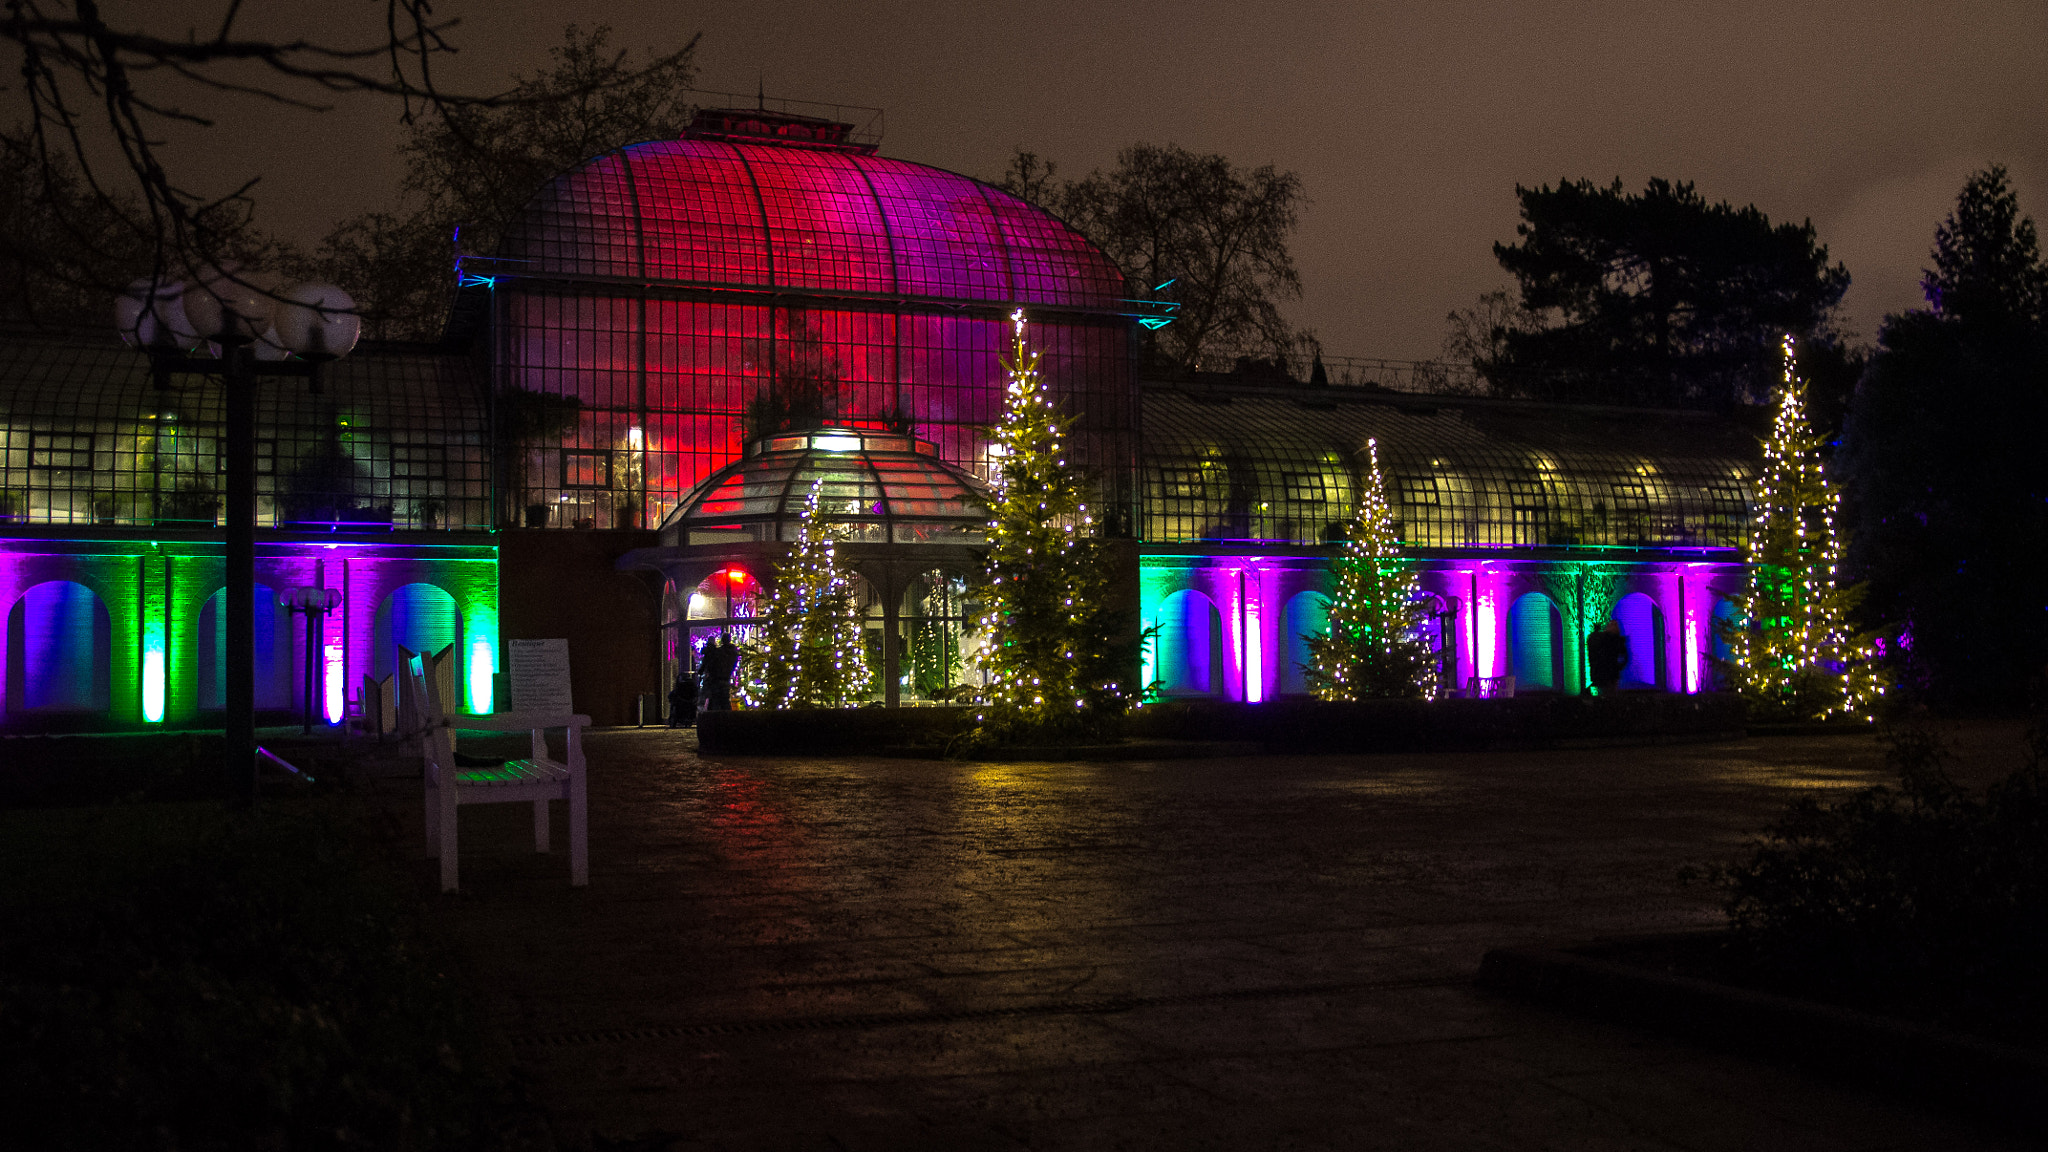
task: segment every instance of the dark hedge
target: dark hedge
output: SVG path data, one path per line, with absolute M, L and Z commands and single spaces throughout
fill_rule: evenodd
M 1256 743 L 1270 752 L 1366 752 L 1537 747 L 1573 740 L 1631 742 L 1709 738 L 1743 731 L 1743 701 L 1731 695 L 1646 692 L 1604 696 L 1524 696 L 1501 700 L 1379 700 L 1354 703 L 1284 700 L 1251 705 L 1222 701 L 1180 701 L 1148 705 L 1123 718 L 1122 735 L 1134 738 Z M 826 755 L 884 754 L 890 747 L 947 745 L 973 727 L 972 711 L 964 708 L 847 709 L 702 713 L 698 725 L 700 750 L 709 754 Z
M 1741 733 L 1744 709 L 1739 698 L 1719 694 L 1685 695 L 1645 691 L 1604 696 L 1522 696 L 1497 700 L 1374 700 L 1345 703 L 1290 699 L 1250 705 L 1227 702 L 1175 702 L 1149 706 L 1133 715 L 1128 733 L 1156 738 L 1253 741 L 1274 752 L 1375 752 L 1537 747 L 1573 740 L 1628 742 L 1707 737 Z
M 231 813 L 209 802 L 0 812 L 6 873 L 0 887 L 0 1083 L 6 1083 L 9 1145 L 42 1149 L 462 1148 L 504 1146 L 511 1121 L 508 1083 L 483 1041 L 470 1002 L 446 961 L 417 931 L 415 889 L 334 800 L 269 801 L 253 813 Z
M 1867 789 L 1834 804 L 1803 797 L 1765 830 L 1744 860 L 1709 872 L 1724 889 L 1734 937 L 1727 956 L 1733 975 L 1747 983 L 2037 1045 L 2048 1026 L 2048 995 L 2041 978 L 2048 969 L 2048 784 L 2039 729 L 2024 766 L 1979 792 L 1966 791 L 1949 777 L 1949 752 L 1923 729 L 1892 733 L 1889 757 L 1900 778 L 1898 786 Z

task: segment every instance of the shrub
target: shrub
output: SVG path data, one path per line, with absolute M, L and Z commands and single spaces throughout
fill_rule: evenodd
M 1888 762 L 1899 774 L 1899 786 L 1867 789 L 1833 805 L 1802 797 L 1763 833 L 1745 861 L 1715 870 L 1734 932 L 1730 958 L 1747 978 L 1789 991 L 2002 1034 L 2038 1036 L 2048 1017 L 2039 974 L 2048 968 L 2048 787 L 2038 732 L 2026 765 L 1976 795 L 1958 786 L 1948 774 L 1949 755 L 1935 736 L 1921 729 L 1892 732 Z

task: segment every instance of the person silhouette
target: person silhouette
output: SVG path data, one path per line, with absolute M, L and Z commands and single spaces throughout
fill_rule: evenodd
M 739 662 L 739 651 L 729 635 L 722 634 L 706 646 L 703 672 L 704 680 L 703 693 L 705 710 L 731 710 L 730 694 L 732 678 Z
M 1597 696 L 1615 691 L 1622 673 L 1629 661 L 1625 638 L 1616 622 L 1610 620 L 1588 635 L 1586 648 L 1589 678 Z
M 668 695 L 670 709 L 669 728 L 681 728 L 694 724 L 698 705 L 697 687 L 695 675 L 689 671 L 680 671 Z

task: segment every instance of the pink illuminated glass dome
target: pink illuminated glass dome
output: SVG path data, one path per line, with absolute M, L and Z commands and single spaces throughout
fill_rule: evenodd
M 464 291 L 490 314 L 493 385 L 499 398 L 537 394 L 570 400 L 575 419 L 559 441 L 531 439 L 499 488 L 498 520 L 540 526 L 642 529 L 659 521 L 698 483 L 745 455 L 752 411 L 804 395 L 814 417 L 854 427 L 901 429 L 932 445 L 943 463 L 972 472 L 986 465 L 988 430 L 1002 412 L 1015 311 L 1022 309 L 1042 379 L 1074 421 L 1072 441 L 1078 461 L 1100 479 L 1106 509 L 1126 506 L 1137 448 L 1136 317 L 1147 314 L 1112 261 L 1061 220 L 980 181 L 848 143 L 843 124 L 771 111 L 705 110 L 681 139 L 634 144 L 588 161 L 537 191 L 491 258 L 465 257 Z
M 1012 195 L 969 177 L 849 146 L 825 147 L 688 137 L 638 144 L 608 153 L 551 182 L 530 202 L 499 248 L 504 270 L 530 276 L 550 274 L 710 287 L 771 288 L 825 293 L 1014 303 L 1106 312 L 1129 310 L 1123 278 L 1115 266 L 1072 228 Z

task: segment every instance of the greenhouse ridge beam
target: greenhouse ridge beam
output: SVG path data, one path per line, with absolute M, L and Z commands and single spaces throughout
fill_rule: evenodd
M 1007 320 L 1014 308 L 1023 307 L 1030 316 L 1081 316 L 1128 320 L 1171 316 L 1163 307 L 1139 300 L 1118 301 L 1133 308 L 1107 308 L 1025 301 L 995 302 L 985 299 L 928 296 L 905 293 L 822 288 L 774 288 L 749 284 L 558 272 L 524 273 L 514 271 L 465 275 L 465 286 L 497 289 L 503 287 L 597 295 L 615 294 L 621 290 L 651 298 L 788 307 L 791 303 L 813 301 L 835 307 L 879 311 L 908 311 Z M 466 263 L 482 263 L 482 258 L 466 257 Z

